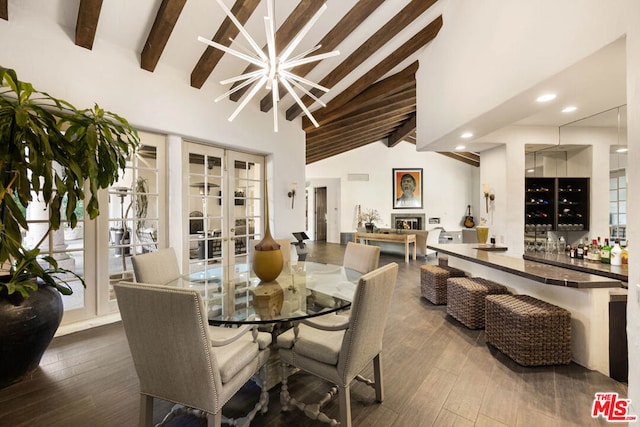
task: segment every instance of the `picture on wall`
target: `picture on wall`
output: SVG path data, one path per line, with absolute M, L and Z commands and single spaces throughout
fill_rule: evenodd
M 423 208 L 422 193 L 422 182 L 423 168 L 410 169 L 404 168 L 393 168 L 392 172 L 393 186 L 393 209 Z

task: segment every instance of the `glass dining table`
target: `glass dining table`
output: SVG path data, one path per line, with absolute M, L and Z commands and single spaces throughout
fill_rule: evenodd
M 249 264 L 236 264 L 232 267 L 218 266 L 183 276 L 168 285 L 199 290 L 205 303 L 209 324 L 214 325 L 272 324 L 301 320 L 343 310 L 350 307 L 360 274 L 343 266 L 305 261 L 307 262 L 286 263 L 278 278 L 272 282 L 262 282 L 253 272 Z

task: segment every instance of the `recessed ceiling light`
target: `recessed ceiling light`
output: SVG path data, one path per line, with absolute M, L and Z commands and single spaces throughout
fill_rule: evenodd
M 615 151 L 618 153 L 623 153 L 628 151 L 628 148 L 624 147 L 625 148 L 620 148 Z
M 466 148 L 464 145 L 458 145 L 460 146 L 456 146 L 455 149 L 456 150 L 462 150 Z
M 467 139 L 473 137 L 473 133 L 469 132 L 466 132 L 461 135 L 461 138 Z
M 529 169 L 528 168 L 527 173 L 531 173 L 535 172 L 535 169 Z
M 538 102 L 547 102 L 552 100 L 556 98 L 556 94 L 549 93 L 540 96 L 535 100 Z
M 576 111 L 577 109 L 577 107 L 573 106 L 568 106 L 563 109 L 562 110 L 563 113 L 567 113 Z

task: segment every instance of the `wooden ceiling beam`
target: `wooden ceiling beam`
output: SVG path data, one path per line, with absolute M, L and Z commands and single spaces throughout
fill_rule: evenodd
M 395 74 L 377 82 L 370 86 L 353 99 L 348 102 L 340 108 L 341 115 L 344 116 L 353 111 L 364 109 L 373 104 L 385 101 L 391 95 L 404 92 L 409 94 L 408 90 L 412 90 L 414 98 L 416 84 L 415 79 L 415 75 L 419 65 L 417 61 Z M 316 128 L 307 117 L 303 117 L 303 130 L 308 131 Z M 321 122 L 321 126 L 331 121 L 335 121 L 335 117 L 334 119 Z
M 289 43 L 300 31 L 304 26 L 322 6 L 327 0 L 301 0 L 298 5 L 277 30 L 275 37 L 275 44 L 276 52 L 279 53 L 286 48 Z M 229 99 L 235 102 L 239 101 L 242 97 L 253 85 L 249 85 L 235 92 L 229 96 Z M 257 65 L 249 64 L 241 74 L 244 74 L 258 69 Z M 243 82 L 237 82 L 230 87 L 235 88 Z M 262 51 L 267 51 L 267 45 L 263 45 Z M 284 90 L 280 92 L 278 93 L 284 93 Z
M 369 124 L 366 126 L 359 129 L 352 129 L 340 135 L 335 135 L 329 138 L 323 140 L 315 141 L 311 144 L 307 144 L 307 152 L 312 153 L 326 150 L 328 146 L 335 148 L 349 146 L 352 141 L 358 141 L 362 139 L 368 139 L 372 134 L 375 135 L 382 133 L 386 135 L 390 133 L 401 123 L 405 120 L 407 116 L 403 116 L 385 120 L 375 124 Z
M 208 45 L 191 73 L 191 86 L 195 88 L 201 88 L 212 72 L 224 54 L 225 53 Z M 230 11 L 243 26 L 255 10 L 261 0 L 236 0 Z M 230 46 L 231 43 L 230 38 L 234 38 L 238 35 L 239 31 L 227 16 L 211 40 L 225 46 Z
M 325 132 L 324 130 L 348 125 L 362 120 L 366 120 L 379 114 L 385 114 L 389 112 L 410 107 L 416 109 L 416 97 L 415 90 L 411 93 L 402 92 L 380 101 L 365 108 L 355 111 L 336 119 L 317 128 L 313 128 L 307 132 L 307 138 L 311 136 Z
M 318 83 L 322 86 L 330 88 L 339 82 L 352 72 L 361 64 L 370 57 L 372 53 L 377 51 L 435 3 L 435 0 L 413 0 L 343 61 L 323 79 Z M 302 111 L 299 105 L 295 102 L 287 111 L 286 116 L 288 120 L 292 120 L 298 116 Z M 301 98 L 305 106 L 309 106 L 314 102 L 313 98 L 306 95 Z M 316 89 L 312 89 L 310 92 L 317 96 L 321 96 L 325 93 Z
M 81 0 L 79 4 L 75 34 L 75 44 L 85 48 L 91 50 L 93 45 L 100 15 L 101 8 L 103 1 L 101 0 Z
M 341 107 L 354 98 L 404 60 L 435 38 L 442 26 L 442 17 L 441 15 L 433 21 L 415 35 L 377 65 L 361 77 L 348 88 L 336 96 L 328 103 L 326 107 L 314 112 L 313 115 L 319 123 L 327 122 L 333 118 L 340 115 Z M 297 115 L 291 116 L 288 109 L 286 118 L 290 120 Z
M 387 122 L 389 120 L 396 122 L 403 121 L 415 112 L 415 106 L 410 106 L 399 109 L 392 109 L 384 113 L 377 114 L 373 114 L 366 119 L 358 120 L 357 119 L 350 123 L 340 124 L 329 128 L 325 126 L 321 127 L 322 131 L 317 133 L 307 135 L 306 142 L 308 148 L 310 144 L 338 136 L 349 134 L 359 131 L 368 127 Z
M 373 12 L 385 1 L 383 0 L 360 0 L 350 10 L 317 44 L 323 46 L 314 53 L 317 54 L 326 53 L 332 51 L 346 38 Z M 292 73 L 302 77 L 306 76 L 319 62 L 315 62 L 298 66 L 291 70 Z M 261 111 L 266 112 L 270 111 L 273 106 L 272 97 L 269 93 L 261 100 L 260 105 Z M 286 97 L 286 91 L 281 85 L 279 93 Z
M 407 138 L 410 135 L 415 132 L 417 124 L 415 111 L 405 122 L 390 135 L 387 142 L 387 146 L 391 148 Z
M 141 68 L 148 71 L 153 72 L 159 60 L 187 0 L 163 0 L 157 13 L 153 24 L 146 41 L 141 54 Z
M 0 19 L 3 19 L 8 21 L 8 0 L 0 0 Z
M 381 131 L 365 135 L 358 139 L 353 141 L 350 141 L 348 146 L 333 145 L 322 150 L 315 152 L 306 154 L 306 164 L 321 160 L 355 149 L 365 146 L 369 144 L 381 141 L 388 135 L 388 131 L 381 130 Z
M 476 167 L 480 167 L 480 157 L 474 153 L 450 152 L 437 152 L 440 154 L 462 162 Z

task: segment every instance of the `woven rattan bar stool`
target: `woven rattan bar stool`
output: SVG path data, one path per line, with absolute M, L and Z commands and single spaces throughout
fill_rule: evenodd
M 485 299 L 486 303 L 485 310 L 485 336 L 487 341 L 519 364 L 525 366 L 568 364 L 571 359 L 571 316 L 570 312 L 562 308 L 527 295 L 488 295 Z
M 505 286 L 489 280 L 479 277 L 456 277 L 447 279 L 447 313 L 462 323 L 462 324 L 471 329 L 481 329 L 485 327 L 485 296 L 493 294 L 508 294 L 509 292 Z
M 434 304 L 447 304 L 447 280 L 451 277 L 463 277 L 467 274 L 462 270 L 440 264 L 442 265 L 425 265 L 421 266 L 421 295 Z

